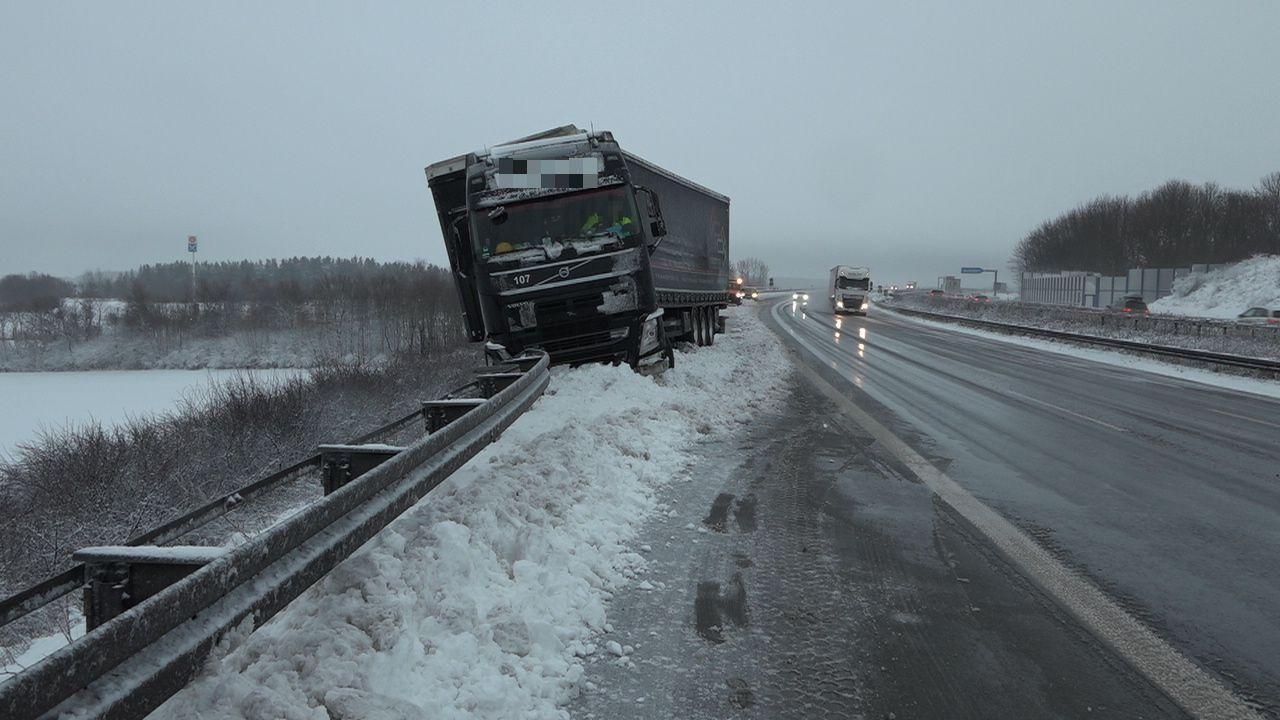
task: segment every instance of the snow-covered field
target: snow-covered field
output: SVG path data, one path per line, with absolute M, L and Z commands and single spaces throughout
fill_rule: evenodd
M 1206 273 L 1196 273 L 1179 278 L 1174 282 L 1171 294 L 1150 304 L 1151 312 L 1200 317 L 1233 319 L 1250 307 L 1262 306 L 1272 309 L 1280 308 L 1280 255 L 1260 255 L 1247 260 Z
M 263 369 L 313 367 L 320 359 L 347 352 L 342 343 L 352 338 L 335 334 L 324 328 L 310 328 L 304 330 L 240 331 L 224 337 L 192 337 L 179 344 L 160 345 L 145 337 L 128 337 L 116 332 L 68 347 L 60 344 L 39 350 L 6 348 L 0 354 L 0 371 L 71 371 L 119 369 L 223 369 L 252 368 Z M 366 358 L 373 361 L 386 359 L 380 356 Z
M 667 483 L 687 481 L 698 446 L 710 439 L 740 432 L 749 412 L 780 397 L 790 369 L 776 339 L 746 306 L 729 310 L 728 331 L 713 347 L 677 354 L 677 368 L 657 378 L 643 377 L 626 368 L 598 366 L 555 370 L 550 390 L 497 441 L 259 631 L 227 640 L 200 678 L 155 713 L 158 718 L 289 718 L 366 720 L 414 717 L 451 718 L 561 718 L 582 682 L 584 658 L 603 653 L 623 664 L 628 649 L 609 637 L 608 599 L 641 583 L 646 563 L 636 532 L 647 516 L 664 511 L 656 492 Z
M 35 439 L 42 428 L 56 428 L 93 419 L 106 423 L 116 423 L 126 419 L 169 410 L 184 394 L 240 373 L 248 373 L 262 379 L 280 379 L 305 371 L 293 370 L 149 370 L 142 371 L 28 372 L 0 373 L 0 394 L 5 410 L 0 416 L 0 459 L 12 456 L 18 445 Z

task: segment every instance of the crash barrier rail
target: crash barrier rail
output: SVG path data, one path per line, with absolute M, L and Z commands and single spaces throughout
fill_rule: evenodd
M 1280 361 L 1208 351 L 1175 347 L 1076 333 L 977 319 L 969 317 L 939 313 L 892 305 L 885 305 L 892 311 L 923 318 L 962 323 L 1003 332 L 1064 340 L 1085 344 L 1128 350 L 1150 355 L 1215 364 L 1222 366 L 1259 371 L 1280 375 Z
M 324 457 L 323 452 L 318 452 L 257 481 L 209 501 L 204 505 L 162 525 L 125 541 L 128 546 L 162 545 L 170 543 L 245 505 L 249 501 L 295 480 L 298 473 L 321 467 Z M 86 567 L 82 564 L 76 564 L 61 573 L 0 601 L 0 628 L 83 587 Z M 404 416 L 391 421 L 350 441 L 350 445 L 364 444 L 405 427 L 421 417 L 425 420 L 428 433 L 443 426 L 455 415 L 443 409 L 453 404 L 463 410 L 481 401 L 465 398 L 431 401 Z M 486 367 L 474 380 L 448 393 L 445 398 L 456 398 L 474 389 L 486 396 L 493 394 L 495 377 L 501 374 L 502 367 Z M 515 361 L 509 367 L 522 368 L 521 362 Z
M 1047 319 L 1092 323 L 1104 327 L 1196 337 L 1244 337 L 1280 341 L 1280 325 L 1254 324 L 1244 324 L 1231 320 L 1160 314 L 1131 314 L 1119 313 L 1103 308 L 1080 307 L 1022 301 L 1015 301 L 1012 305 L 1041 315 Z M 930 298 L 928 302 L 951 308 L 974 307 L 973 301 L 953 296 L 937 298 Z M 1003 301 L 978 306 L 995 310 L 1011 302 Z
M 15 720 L 66 715 L 89 718 L 141 718 L 191 681 L 218 639 L 247 619 L 255 629 L 284 607 L 499 436 L 542 394 L 549 382 L 549 357 L 540 353 L 515 359 L 518 372 L 486 367 L 470 385 L 493 392 L 486 398 L 455 398 L 426 402 L 423 408 L 362 437 L 360 441 L 423 416 L 429 433 L 406 447 L 372 446 L 395 451 L 368 471 L 335 483 L 327 495 L 235 548 L 91 548 L 76 554 L 90 563 L 79 567 L 88 605 L 92 589 L 113 590 L 115 585 L 94 582 L 94 563 L 189 564 L 188 573 L 142 601 L 109 618 L 77 640 L 0 684 L 0 717 Z M 142 537 L 169 538 L 211 515 L 218 500 Z M 244 488 L 258 488 L 301 466 L 325 463 L 323 452 Z M 21 594 L 34 599 L 49 597 L 69 571 Z

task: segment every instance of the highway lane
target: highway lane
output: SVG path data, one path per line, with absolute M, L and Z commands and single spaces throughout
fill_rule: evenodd
M 1025 530 L 1068 565 L 1082 571 L 1115 600 L 1186 655 L 1273 716 L 1280 713 L 1280 444 L 1280 401 L 1095 362 L 924 325 L 874 308 L 870 317 L 835 317 L 822 300 L 806 306 L 784 303 L 761 308 L 799 355 L 968 491 Z

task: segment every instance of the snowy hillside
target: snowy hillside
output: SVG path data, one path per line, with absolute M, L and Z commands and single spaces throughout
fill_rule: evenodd
M 502 437 L 256 633 L 221 649 L 203 676 L 156 711 L 155 718 L 399 718 L 403 717 L 564 718 L 564 705 L 581 691 L 584 659 L 599 654 L 625 664 L 634 650 L 611 637 L 607 600 L 615 593 L 645 589 L 646 546 L 636 544 L 636 532 L 648 516 L 673 511 L 660 500 L 659 490 L 667 483 L 697 481 L 689 472 L 698 445 L 707 439 L 738 432 L 749 416 L 774 401 L 785 385 L 789 365 L 775 337 L 747 307 L 729 310 L 728 331 L 714 346 L 677 354 L 676 368 L 657 378 L 642 377 L 627 368 L 598 365 L 554 370 L 551 388 Z
M 1280 309 L 1280 255 L 1261 255 L 1211 272 L 1187 275 L 1175 281 L 1170 295 L 1151 304 L 1151 312 L 1190 316 L 1232 319 L 1248 308 L 1258 306 Z

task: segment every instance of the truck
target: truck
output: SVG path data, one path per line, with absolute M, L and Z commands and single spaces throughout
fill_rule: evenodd
M 567 125 L 438 162 L 425 169 L 469 338 L 486 342 L 486 354 L 496 362 L 536 349 L 548 353 L 553 363 L 624 362 L 638 368 L 674 367 L 673 344 L 682 341 L 709 346 L 724 326 L 719 313 L 730 302 L 729 198 L 622 149 L 610 131 L 586 131 Z
M 869 267 L 838 265 L 830 269 L 829 290 L 830 299 L 834 313 L 841 314 L 847 312 L 865 315 L 869 306 L 872 285 Z

